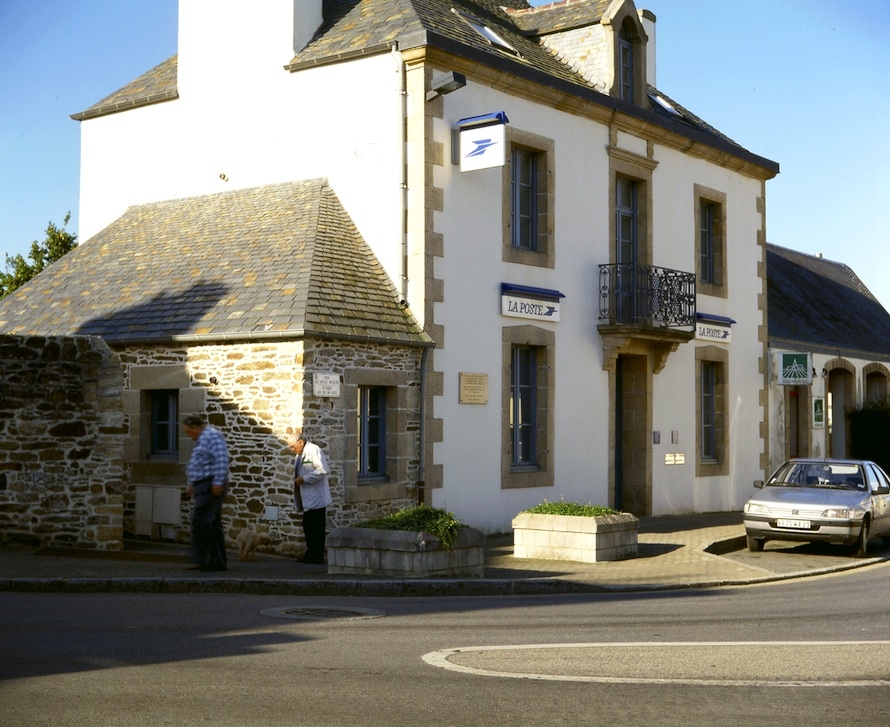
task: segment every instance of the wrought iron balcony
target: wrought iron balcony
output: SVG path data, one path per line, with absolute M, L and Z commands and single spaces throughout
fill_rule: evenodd
M 605 264 L 599 266 L 600 286 L 600 319 L 612 324 L 634 325 L 648 327 L 681 327 L 694 325 L 696 304 L 695 274 L 655 266 L 635 264 Z

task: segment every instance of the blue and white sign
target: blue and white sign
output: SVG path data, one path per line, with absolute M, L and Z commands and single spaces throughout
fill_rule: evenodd
M 505 316 L 544 321 L 558 322 L 560 318 L 560 299 L 565 297 L 560 291 L 513 284 L 501 283 L 501 313 Z
M 559 301 L 549 300 L 539 300 L 502 294 L 501 300 L 502 304 L 501 315 L 530 319 L 558 322 L 560 311 Z
M 505 124 L 509 122 L 504 111 L 462 119 L 455 125 L 459 133 L 459 156 L 460 168 L 462 172 L 502 166 L 506 163 L 506 143 Z
M 731 343 L 731 327 L 736 321 L 728 317 L 708 314 L 697 313 L 696 318 L 695 335 L 696 339 L 722 343 Z

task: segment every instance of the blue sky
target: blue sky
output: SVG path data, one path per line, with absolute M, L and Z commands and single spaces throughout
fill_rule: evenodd
M 890 4 L 888 0 L 640 0 L 636 7 L 651 9 L 657 17 L 658 88 L 748 149 L 781 164 L 781 174 L 767 184 L 767 221 L 769 242 L 849 264 L 886 308 L 890 308 L 890 71 Z M 69 209 L 72 214 L 69 231 L 78 232 L 79 124 L 69 118 L 176 52 L 177 0 L 0 0 L 0 266 L 7 254 L 27 254 L 32 240 L 42 240 L 49 220 L 60 225 Z

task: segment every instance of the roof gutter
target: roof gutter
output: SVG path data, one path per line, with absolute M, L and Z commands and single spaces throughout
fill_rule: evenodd
M 753 153 L 742 147 L 692 128 L 681 122 L 661 117 L 650 111 L 602 93 L 588 86 L 550 75 L 528 64 L 462 44 L 432 31 L 426 30 L 409 34 L 400 38 L 400 48 L 403 52 L 415 48 L 429 47 L 524 79 L 560 93 L 575 97 L 585 102 L 620 113 L 666 130 L 683 138 L 732 156 L 767 171 L 766 178 L 772 178 L 779 173 L 779 163 Z
M 345 334 L 306 330 L 297 331 L 263 331 L 231 333 L 199 334 L 186 334 L 165 336 L 125 337 L 109 337 L 96 333 L 80 332 L 72 335 L 85 335 L 100 337 L 109 345 L 136 345 L 171 343 L 196 343 L 201 344 L 224 343 L 274 342 L 293 341 L 311 339 L 331 341 L 335 340 L 378 345 L 394 345 L 429 348 L 436 344 L 424 333 L 412 334 L 413 338 L 395 338 L 383 336 L 363 336 L 355 334 Z

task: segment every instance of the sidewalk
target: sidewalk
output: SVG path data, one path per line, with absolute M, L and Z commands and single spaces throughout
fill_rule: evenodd
M 256 561 L 240 562 L 235 552 L 229 551 L 229 569 L 224 573 L 189 571 L 187 546 L 150 541 L 128 541 L 123 552 L 109 553 L 71 549 L 0 546 L 0 591 L 37 592 L 212 592 L 371 597 L 408 596 L 506 595 L 663 590 L 738 585 L 807 576 L 865 566 L 890 559 L 890 553 L 880 552 L 875 558 L 857 559 L 842 551 L 800 552 L 799 545 L 792 555 L 768 549 L 756 554 L 746 552 L 741 513 L 713 513 L 641 519 L 637 557 L 617 562 L 586 563 L 514 558 L 511 535 L 489 537 L 484 578 L 457 579 L 400 579 L 328 574 L 324 565 L 306 565 L 287 558 L 258 553 Z

